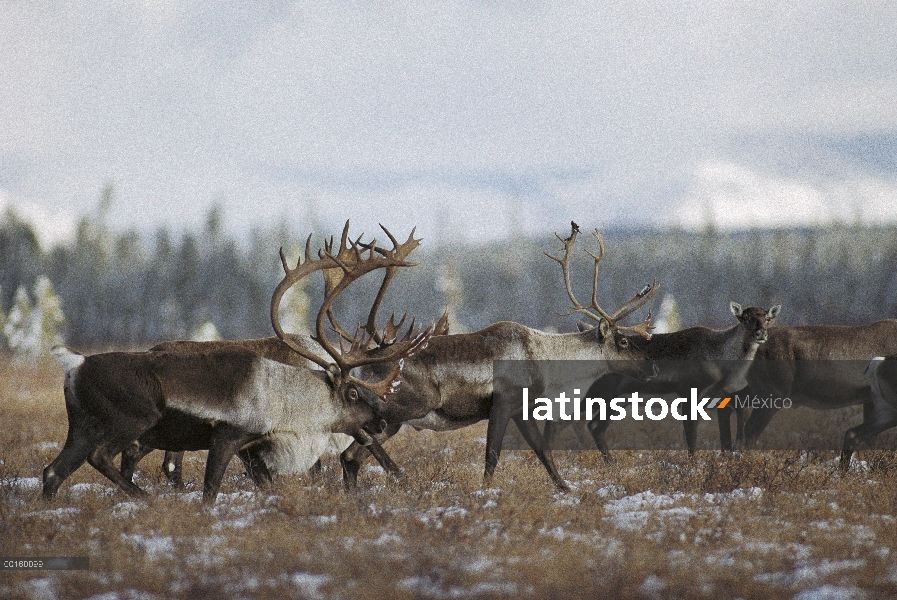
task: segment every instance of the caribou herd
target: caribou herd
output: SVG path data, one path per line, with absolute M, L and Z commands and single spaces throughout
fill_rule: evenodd
M 450 334 L 447 312 L 423 329 L 392 316 L 382 328 L 377 322 L 378 311 L 391 280 L 401 269 L 417 265 L 407 259 L 420 242 L 412 233 L 401 243 L 384 227 L 391 248 L 349 237 L 347 221 L 337 249 L 332 240 L 314 253 L 309 235 L 303 256 L 292 268 L 280 250 L 284 276 L 272 294 L 270 315 L 275 336 L 261 339 L 208 342 L 168 341 L 143 352 L 112 352 L 86 356 L 60 345 L 51 350 L 64 369 L 68 435 L 61 452 L 43 472 L 43 496 L 51 499 L 65 480 L 86 461 L 132 497 L 147 494 L 133 482 L 134 467 L 151 449 L 165 450 L 163 470 L 173 484 L 181 485 L 181 458 L 184 451 L 208 450 L 202 499 L 214 503 L 227 465 L 236 453 L 255 484 L 265 486 L 279 476 L 320 468 L 320 457 L 329 452 L 339 452 L 345 487 L 355 487 L 360 466 L 369 453 L 396 479 L 403 473 L 381 446 L 404 425 L 443 432 L 488 420 L 484 480 L 490 483 L 498 462 L 506 429 L 512 420 L 560 490 L 568 488 L 555 465 L 550 448 L 557 424 L 525 418 L 521 406 L 494 399 L 493 365 L 498 361 L 585 361 L 586 395 L 612 398 L 628 382 L 661 395 L 686 379 L 700 387 L 700 396 L 750 394 L 760 386 L 799 405 L 825 409 L 862 403 L 865 421 L 845 434 L 840 465 L 846 469 L 856 445 L 897 424 L 897 319 L 850 327 L 824 326 L 772 327 L 782 307 L 745 307 L 732 301 L 729 307 L 737 322 L 727 330 L 693 327 L 670 333 L 651 334 L 651 314 L 635 326 L 620 323 L 647 304 L 659 289 L 655 280 L 614 311 L 605 311 L 598 303 L 598 275 L 605 248 L 596 230 L 597 253 L 588 252 L 593 266 L 591 301 L 584 306 L 573 292 L 570 268 L 579 229 L 573 222 L 560 257 L 545 253 L 560 266 L 572 313 L 590 319 L 574 333 L 549 333 L 512 322 L 499 322 L 472 333 Z M 310 336 L 285 332 L 279 317 L 281 300 L 288 289 L 318 271 L 324 278 L 324 295 Z M 774 407 L 755 407 L 746 421 L 740 406 L 719 411 L 720 444 L 723 450 L 751 448 L 777 411 Z M 366 322 L 350 333 L 337 320 L 333 302 L 356 280 L 376 270 L 384 275 Z M 609 458 L 605 433 L 611 421 L 594 419 L 587 425 L 597 447 Z M 687 449 L 695 452 L 697 421 L 683 421 Z M 817 362 L 839 360 L 844 368 L 819 369 Z M 545 389 L 547 372 L 527 373 Z M 735 411 L 737 430 L 733 443 L 729 416 Z M 121 454 L 118 469 L 112 459 Z

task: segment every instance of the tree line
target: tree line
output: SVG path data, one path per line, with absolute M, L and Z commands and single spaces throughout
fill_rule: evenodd
M 277 249 L 283 246 L 292 264 L 299 255 L 302 236 L 285 225 L 251 231 L 247 241 L 238 241 L 222 229 L 220 209 L 211 210 L 201 231 L 176 233 L 162 227 L 149 237 L 107 226 L 102 209 L 80 220 L 73 243 L 46 251 L 41 248 L 33 227 L 8 210 L 0 219 L 0 319 L 14 308 L 16 294 L 28 293 L 36 303 L 36 284 L 44 276 L 58 295 L 64 318 L 64 339 L 79 349 L 140 348 L 165 340 L 186 338 L 200 326 L 211 322 L 225 339 L 272 335 L 269 317 L 270 294 L 282 275 Z M 709 228 L 699 232 L 674 229 L 612 230 L 602 231 L 607 251 L 600 268 L 598 298 L 604 309 L 614 309 L 656 277 L 661 289 L 650 305 L 657 319 L 664 298 L 676 300 L 678 322 L 723 327 L 732 324 L 727 302 L 764 306 L 784 305 L 780 324 L 828 323 L 855 324 L 897 316 L 897 227 L 836 224 L 817 228 L 724 232 Z M 476 329 L 501 320 L 511 320 L 542 329 L 572 330 L 577 317 L 560 315 L 570 307 L 558 265 L 543 255 L 543 251 L 560 254 L 562 244 L 549 232 L 536 238 L 519 235 L 482 245 L 457 243 L 419 249 L 414 257 L 420 266 L 402 271 L 393 283 L 379 319 L 382 323 L 394 309 L 429 321 L 449 306 L 454 331 Z M 335 307 L 346 325 L 363 320 L 380 280 L 361 280 L 352 286 Z M 572 270 L 573 290 L 584 304 L 591 299 L 592 260 L 581 250 L 597 248 L 584 221 Z M 307 302 L 312 312 L 320 302 L 320 281 L 310 283 Z M 401 238 L 413 224 L 392 224 L 391 229 Z M 558 234 L 569 235 L 568 224 L 558 223 Z M 304 314 L 298 328 L 311 326 Z M 630 319 L 645 317 L 644 310 Z

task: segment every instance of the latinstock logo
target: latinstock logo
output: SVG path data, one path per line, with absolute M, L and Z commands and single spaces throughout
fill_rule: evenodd
M 637 421 L 647 419 L 657 421 L 670 417 L 679 421 L 713 420 L 706 410 L 723 409 L 730 404 L 731 397 L 699 398 L 698 388 L 692 387 L 688 397 L 678 397 L 670 401 L 660 397 L 643 398 L 636 390 L 627 397 L 616 397 L 609 400 L 599 397 L 591 397 L 581 398 L 581 389 L 574 389 L 571 397 L 564 390 L 552 400 L 546 397 L 537 397 L 530 400 L 530 387 L 523 387 L 521 393 L 522 407 L 522 420 L 552 421 L 557 419 L 563 421 L 624 420 L 628 417 Z

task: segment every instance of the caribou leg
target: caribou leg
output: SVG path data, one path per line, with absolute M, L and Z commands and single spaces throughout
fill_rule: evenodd
M 182 469 L 182 465 L 184 456 L 184 452 L 178 452 L 166 451 L 164 457 L 162 467 L 162 471 L 171 484 L 178 488 L 184 488 Z
M 731 417 L 734 410 L 728 406 L 724 408 L 717 410 L 717 415 L 721 450 L 725 452 L 729 452 L 733 450 L 733 446 L 731 424 Z
M 852 456 L 857 446 L 884 431 L 897 426 L 897 409 L 888 405 L 880 404 L 876 406 L 868 401 L 864 406 L 864 419 L 862 424 L 848 430 L 845 434 L 842 449 L 840 464 L 841 473 L 848 472 Z
M 764 431 L 778 411 L 778 408 L 766 407 L 753 409 L 745 425 L 745 433 L 744 442 L 746 450 L 756 448 L 760 434 Z
M 208 453 L 204 479 L 203 502 L 207 504 L 214 503 L 220 488 L 224 473 L 232 457 L 246 444 L 256 436 L 247 432 L 239 427 L 223 423 L 216 427 Z
M 484 484 L 490 486 L 492 482 L 496 466 L 500 456 L 503 439 L 510 419 L 510 412 L 502 405 L 505 403 L 493 402 L 492 410 L 490 416 L 487 427 L 487 436 L 484 475 Z
M 121 452 L 120 472 L 123 478 L 128 481 L 133 481 L 134 472 L 136 467 L 136 464 L 155 449 L 135 440 L 126 448 Z
M 614 461 L 610 454 L 606 439 L 606 432 L 610 425 L 610 421 L 596 418 L 589 422 L 587 427 L 591 435 L 598 450 L 603 453 L 605 461 L 609 463 Z
M 132 439 L 127 439 L 111 446 L 107 445 L 101 445 L 94 449 L 87 457 L 87 462 L 114 483 L 121 489 L 131 496 L 138 498 L 144 497 L 148 494 L 136 485 L 129 479 L 125 478 L 119 470 L 115 468 L 113 461 L 113 457 L 120 453 L 122 449 L 127 447 L 133 443 Z
M 544 438 L 533 421 L 529 420 L 524 421 L 521 416 L 513 416 L 514 422 L 524 439 L 535 452 L 540 461 L 546 469 L 553 482 L 560 491 L 569 491 L 569 487 L 558 472 L 553 459 L 553 455 L 551 451 L 546 445 Z
M 369 454 L 373 455 L 387 473 L 396 479 L 401 479 L 404 475 L 402 470 L 388 455 L 382 447 L 383 443 L 398 432 L 401 427 L 401 423 L 396 424 L 389 424 L 384 432 L 375 436 L 371 436 L 372 443 L 366 447 L 354 441 L 340 456 L 340 461 L 343 473 L 343 481 L 345 489 L 354 489 L 357 484 L 357 475 L 362 464 Z

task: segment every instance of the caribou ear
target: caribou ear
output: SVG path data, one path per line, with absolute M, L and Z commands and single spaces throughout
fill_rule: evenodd
M 329 382 L 335 389 L 339 384 L 341 376 L 341 372 L 338 366 L 332 363 L 325 371 L 327 375 Z
M 594 326 L 589 323 L 584 322 L 582 321 L 578 321 L 577 323 L 577 327 L 580 333 L 581 332 L 585 332 L 594 329 Z
M 606 339 L 612 335 L 612 329 L 610 323 L 605 319 L 600 319 L 598 326 L 598 330 L 602 341 Z
M 768 318 L 773 319 L 775 319 L 781 310 L 781 305 L 776 305 L 772 307 L 771 307 L 767 314 Z
M 729 306 L 732 313 L 736 318 L 740 318 L 743 313 L 743 309 L 740 304 L 732 301 L 730 301 Z

